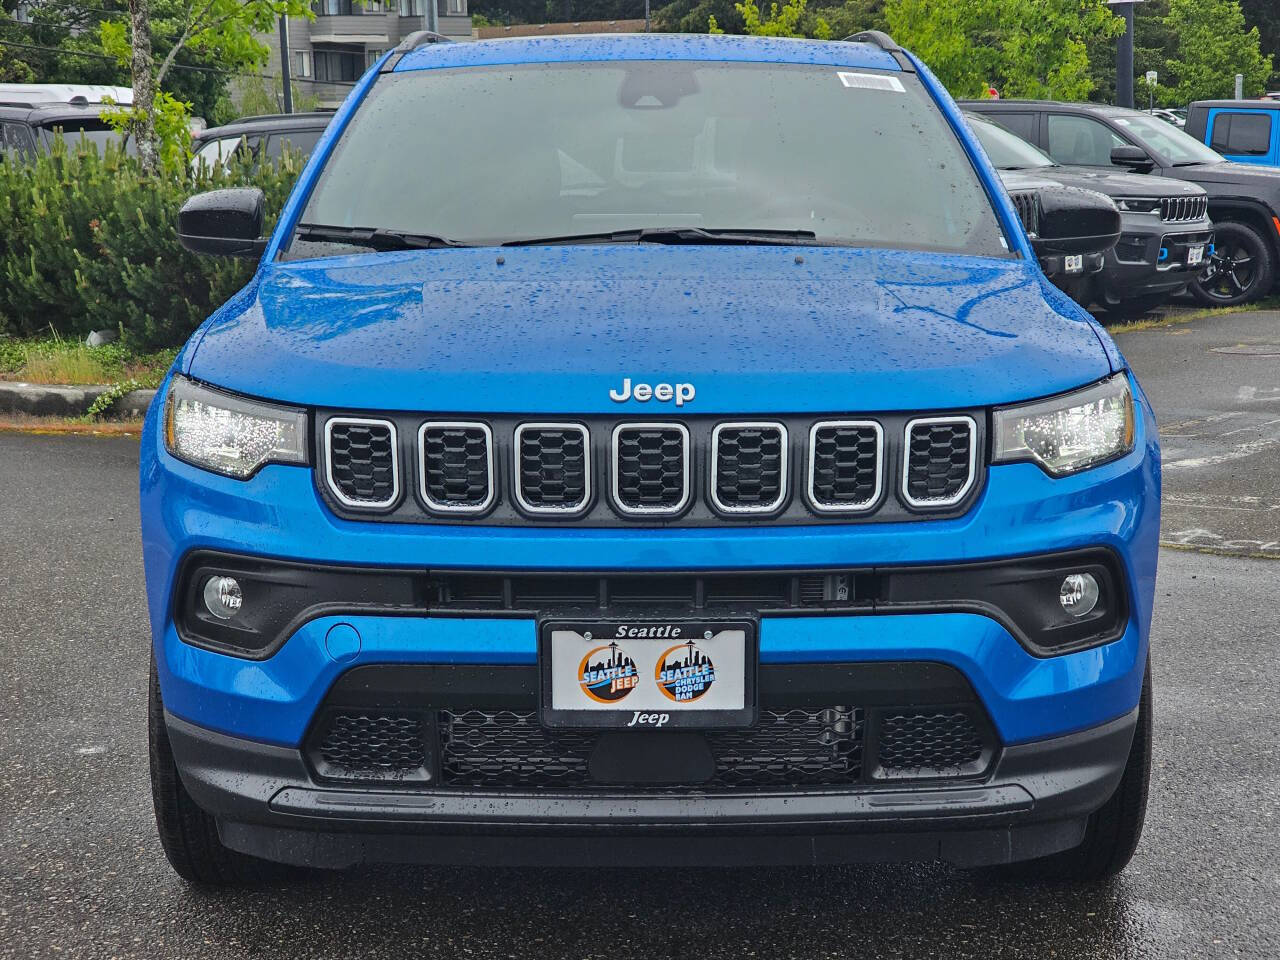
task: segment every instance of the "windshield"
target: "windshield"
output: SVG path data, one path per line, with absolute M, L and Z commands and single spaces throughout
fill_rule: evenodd
M 52 122 L 41 128 L 46 145 L 50 147 L 58 135 L 62 136 L 70 147 L 85 141 L 94 145 L 99 155 L 103 154 L 107 143 L 119 148 L 122 142 L 122 135 L 98 120 L 69 120 Z M 136 148 L 131 139 L 124 141 L 124 151 L 130 155 L 136 155 Z
M 413 72 L 380 76 L 329 158 L 300 220 L 303 225 L 421 234 L 457 243 L 486 244 L 595 235 L 660 229 L 711 242 L 693 231 L 771 231 L 854 245 L 931 249 L 1008 257 L 996 217 L 973 167 L 935 105 L 911 75 L 789 65 L 630 60 L 626 62 L 511 65 Z M 292 256 L 326 254 L 325 245 L 298 240 Z
M 1002 170 L 1019 170 L 1057 165 L 1050 157 L 1031 144 L 997 124 L 967 113 L 965 118 L 995 167 Z
M 1111 119 L 1141 145 L 1162 156 L 1169 163 L 1175 166 L 1204 163 L 1220 163 L 1225 161 L 1222 156 L 1177 127 L 1157 118 L 1138 113 L 1113 116 Z

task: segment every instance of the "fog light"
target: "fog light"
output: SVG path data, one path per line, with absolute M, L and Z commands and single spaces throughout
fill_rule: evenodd
M 1094 610 L 1099 600 L 1100 590 L 1096 578 L 1090 573 L 1069 574 L 1062 582 L 1059 598 L 1062 608 L 1070 615 L 1077 618 L 1084 617 Z
M 204 602 L 210 614 L 221 620 L 231 619 L 240 611 L 242 604 L 242 592 L 238 581 L 232 577 L 215 576 L 207 580 L 203 592 Z

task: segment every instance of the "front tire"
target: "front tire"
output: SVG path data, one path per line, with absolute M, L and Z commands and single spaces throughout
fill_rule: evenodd
M 182 783 L 174 760 L 164 717 L 164 709 L 153 656 L 151 663 L 148 704 L 149 755 L 153 804 L 161 846 L 171 866 L 184 879 L 192 883 L 220 887 L 250 885 L 280 876 L 287 868 L 230 850 L 221 843 L 214 818 L 198 807 Z
M 1153 719 L 1153 700 L 1149 662 L 1141 691 L 1138 720 L 1125 769 L 1120 783 L 1112 797 L 1089 818 L 1082 843 L 1077 847 L 1046 857 L 998 868 L 996 874 L 1003 879 L 1046 881 L 1077 884 L 1092 884 L 1108 880 L 1121 872 L 1128 864 L 1136 851 L 1143 829 L 1149 794 Z
M 1190 286 L 1191 293 L 1200 303 L 1210 306 L 1232 306 L 1254 301 L 1269 293 L 1274 282 L 1276 266 L 1273 253 L 1265 238 L 1253 227 L 1242 222 L 1227 221 L 1214 224 L 1215 239 L 1214 243 L 1215 251 L 1205 269 Z

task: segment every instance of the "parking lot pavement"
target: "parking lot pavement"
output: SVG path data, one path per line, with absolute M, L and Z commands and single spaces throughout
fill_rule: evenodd
M 1119 344 L 1138 374 L 1159 416 L 1164 460 L 1163 540 L 1168 544 L 1201 547 L 1235 555 L 1280 557 L 1280 378 L 1280 311 L 1259 311 L 1204 319 L 1117 336 Z
M 1277 536 L 1280 438 L 1280 359 L 1213 348 L 1280 340 L 1280 315 L 1247 315 L 1125 335 L 1120 339 L 1154 400 L 1165 432 L 1166 537 L 1244 554 L 1241 558 L 1163 550 L 1153 648 L 1157 707 L 1155 769 L 1147 833 L 1133 865 L 1112 887 L 1094 891 L 1002 884 L 940 866 L 718 871 L 363 869 L 285 886 L 226 894 L 189 889 L 168 870 L 155 839 L 148 792 L 144 712 L 148 637 L 139 557 L 134 440 L 0 435 L 0 718 L 0 958 L 91 957 L 185 958 L 667 958 L 1070 958 L 1273 958 L 1280 955 L 1280 676 L 1274 668 L 1280 564 L 1266 559 Z

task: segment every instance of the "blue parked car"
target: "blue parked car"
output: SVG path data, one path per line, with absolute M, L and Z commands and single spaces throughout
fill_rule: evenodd
M 1280 100 L 1264 99 L 1255 101 L 1233 100 L 1210 100 L 1193 102 L 1188 107 L 1185 131 L 1233 162 L 1280 167 Z
M 1152 708 L 1147 664 L 1159 527 L 1159 454 L 1155 421 L 1139 385 L 1104 329 L 1044 279 L 1037 258 L 1094 257 L 1116 241 L 1118 214 L 1099 194 L 1046 185 L 1021 220 L 952 101 L 926 68 L 881 33 L 836 42 L 714 36 L 593 36 L 452 44 L 417 35 L 371 68 L 330 124 L 267 240 L 260 193 L 235 189 L 192 198 L 178 225 L 188 249 L 259 257 L 255 278 L 201 327 L 181 353 L 147 422 L 141 456 L 142 533 L 154 641 L 150 723 L 154 797 L 161 841 L 175 870 L 192 881 L 223 884 L 258 876 L 272 863 L 332 868 L 371 861 L 662 865 L 939 859 L 966 866 L 1006 865 L 1086 882 L 1121 870 L 1139 842 L 1149 775 Z

